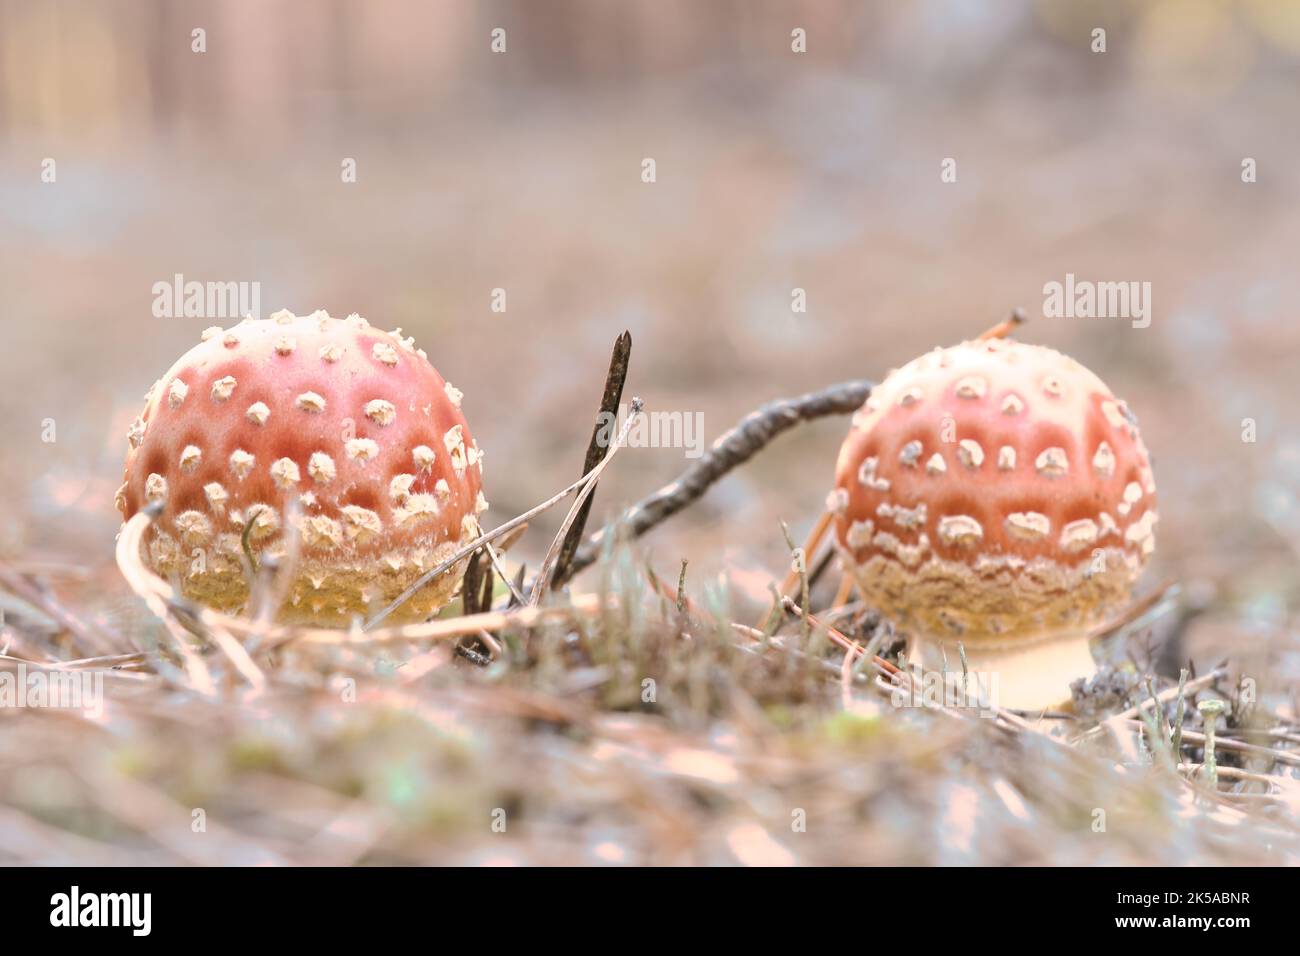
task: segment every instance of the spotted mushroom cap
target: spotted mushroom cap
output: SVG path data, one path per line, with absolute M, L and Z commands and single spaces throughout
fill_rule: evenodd
M 1132 414 L 1091 371 L 1069 357 L 1046 347 L 996 339 L 937 349 L 890 373 L 856 414 L 839 456 L 830 504 L 841 553 L 858 578 L 867 599 L 904 626 L 932 639 L 1006 644 L 1094 624 L 1123 602 L 1154 547 L 1155 487 L 1149 458 Z
M 337 320 L 320 311 L 301 318 L 283 310 L 266 320 L 247 319 L 227 331 L 215 326 L 149 390 L 145 409 L 130 428 L 124 478 L 116 503 L 126 520 L 153 500 L 165 505 L 145 539 L 147 563 L 163 576 L 177 576 L 186 595 L 220 609 L 237 609 L 247 601 L 247 581 L 241 562 L 243 531 L 254 554 L 286 555 L 291 527 L 299 533 L 300 555 L 282 617 L 343 624 L 390 601 L 418 577 L 479 533 L 477 515 L 488 507 L 481 493 L 481 454 L 460 411 L 461 396 L 400 331 L 382 332 L 357 315 Z M 459 577 L 449 572 L 410 600 L 397 620 L 427 616 L 449 600 Z

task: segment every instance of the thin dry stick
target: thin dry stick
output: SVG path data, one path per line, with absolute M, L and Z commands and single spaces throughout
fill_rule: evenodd
M 1275 761 L 1293 766 L 1300 766 L 1300 753 L 1276 749 L 1248 743 L 1229 737 L 1215 735 L 1215 750 L 1234 751 Z M 1183 742 L 1203 745 L 1206 739 L 1204 734 L 1185 729 L 1181 732 Z M 1124 725 L 1136 730 L 1146 730 L 1147 726 L 1143 721 L 1129 719 L 1123 722 Z
M 865 650 L 862 646 L 845 635 L 837 629 L 827 624 L 814 615 L 805 611 L 790 598 L 784 598 L 782 603 L 785 609 L 806 620 L 808 624 L 821 630 L 835 643 L 845 650 L 860 653 Z M 885 659 L 873 655 L 872 662 L 892 675 L 901 673 L 899 668 Z
M 646 566 L 650 587 L 660 596 L 672 604 L 678 607 L 680 613 L 684 612 L 691 617 L 703 620 L 705 616 L 703 611 L 693 599 L 685 592 L 684 583 L 685 561 L 683 561 L 682 574 L 679 578 L 679 587 L 676 591 L 660 578 L 653 568 Z
M 159 615 L 161 622 L 178 648 L 192 689 L 201 695 L 212 698 L 216 697 L 216 685 L 201 655 L 188 645 L 189 634 L 170 614 Z
M 43 646 L 37 647 L 33 640 L 29 640 L 26 636 L 6 626 L 0 621 L 0 653 L 6 654 L 14 652 L 28 660 L 51 662 L 57 657 L 53 649 Z
M 978 337 L 977 341 L 984 341 L 997 338 L 1005 338 L 1012 333 L 1029 319 L 1023 309 L 1015 307 L 1008 318 L 987 330 Z
M 864 656 L 865 652 L 861 652 L 855 649 L 850 649 L 845 653 L 841 668 L 841 705 L 846 710 L 852 709 L 853 701 L 852 687 L 856 672 L 854 665 L 856 659 Z
M 495 572 L 490 558 L 485 560 L 484 552 L 492 547 L 487 543 L 484 548 L 471 556 L 462 584 L 462 597 L 463 615 L 467 616 L 491 609 L 495 582 Z M 464 641 L 456 643 L 456 652 L 482 666 L 499 656 L 500 647 L 488 632 L 480 630 L 474 637 L 487 651 L 487 660 L 482 659 L 475 649 Z
M 712 484 L 755 455 L 778 435 L 800 423 L 831 415 L 848 414 L 859 409 L 870 393 L 873 384 L 865 380 L 855 380 L 794 398 L 774 401 L 749 414 L 730 430 L 719 437 L 704 455 L 676 480 L 664 486 L 629 509 L 622 518 L 589 537 L 575 555 L 571 569 L 574 574 L 589 566 L 597 559 L 606 540 L 624 527 L 632 538 L 639 537 L 663 521 L 700 498 Z
M 529 597 L 529 603 L 538 604 L 546 590 L 563 544 L 594 488 L 600 475 L 624 445 L 628 432 L 643 407 L 640 399 L 633 397 L 629 414 L 616 440 L 602 459 L 588 474 L 577 495 L 573 504 L 543 561 Z
M 603 457 L 603 445 L 608 442 L 613 430 L 608 423 L 616 420 L 629 366 L 632 343 L 630 332 L 626 330 L 615 340 L 600 406 L 584 460 L 583 475 L 593 470 Z M 571 575 L 571 563 L 580 543 L 594 498 L 594 485 L 591 493 L 582 505 L 562 544 L 552 579 L 552 588 L 559 589 Z
M 520 590 L 507 574 L 500 560 L 500 556 L 495 548 L 491 543 L 486 543 L 484 547 L 498 576 L 507 586 L 514 600 L 519 604 L 524 604 L 526 601 Z
M 502 650 L 501 644 L 486 630 L 481 630 L 478 634 L 479 639 L 482 640 L 489 651 L 490 657 L 495 660 L 500 657 Z
M 535 627 L 545 623 L 589 616 L 617 607 L 619 602 L 611 596 L 578 595 L 569 604 L 544 607 L 526 606 L 507 611 L 489 611 L 469 616 L 433 621 L 370 632 L 320 629 L 300 629 L 285 636 L 299 643 L 338 645 L 362 645 L 397 641 L 442 640 L 485 631 L 492 632 L 511 626 L 523 628 Z
M 145 529 L 162 509 L 162 503 L 154 503 L 137 513 L 120 532 L 115 556 L 120 569 L 134 591 L 144 599 L 148 608 L 164 625 L 181 655 L 190 682 L 196 691 L 205 696 L 215 696 L 215 688 L 210 673 L 198 653 L 189 646 L 182 629 L 171 614 L 167 601 L 157 588 L 159 584 L 170 594 L 170 586 L 160 578 L 150 574 L 139 559 L 140 543 Z
M 1182 739 L 1184 730 L 1183 726 L 1186 713 L 1185 689 L 1189 673 L 1188 668 L 1181 668 L 1180 673 L 1175 718 L 1172 741 L 1172 750 L 1176 755 L 1181 753 Z
M 495 587 L 496 575 L 494 566 L 489 557 L 488 566 L 483 569 L 483 580 L 480 598 L 477 604 L 476 610 L 481 611 L 491 610 L 495 593 Z M 484 550 L 491 546 L 485 545 Z M 479 552 L 481 558 L 483 553 Z
M 1300 736 L 1290 730 L 1285 726 L 1271 728 L 1251 728 L 1245 732 L 1253 736 L 1265 736 L 1286 741 L 1293 743 L 1300 744 Z
M 249 655 L 244 646 L 222 627 L 209 625 L 209 634 L 216 645 L 229 659 L 239 673 L 258 691 L 266 688 L 266 678 Z M 256 621 L 253 627 L 258 628 Z
M 0 565 L 0 582 L 5 588 L 29 603 L 45 614 L 75 638 L 80 648 L 97 651 L 101 654 L 111 653 L 115 649 L 113 642 L 87 625 L 59 602 L 52 592 L 44 591 L 19 575 Z
M 476 609 L 482 611 L 492 609 L 495 592 L 496 575 L 495 566 L 488 557 L 488 563 L 483 569 L 483 579 L 480 596 Z M 485 545 L 484 550 L 479 552 L 481 561 L 490 545 Z
M 765 632 L 747 625 L 732 621 L 727 624 L 735 632 L 751 639 L 754 645 L 736 644 L 739 649 L 759 653 L 774 649 L 778 650 L 789 656 L 812 659 L 812 663 L 827 673 L 840 675 L 842 666 L 821 658 L 815 658 L 798 648 L 785 642 L 782 638 L 769 635 Z M 865 659 L 865 663 L 871 663 L 882 676 L 892 676 L 890 671 L 885 670 L 873 656 Z M 907 677 L 902 671 L 894 671 L 901 677 Z M 853 652 L 851 647 L 845 651 Z
M 807 552 L 799 550 L 794 544 L 787 527 L 783 521 L 781 527 L 784 538 L 792 553 L 791 571 L 795 574 L 800 586 L 799 606 L 806 608 L 809 606 L 809 585 L 807 571 Z M 802 646 L 809 651 L 814 650 L 810 645 L 811 623 L 805 615 L 802 620 L 801 633 Z M 790 608 L 795 603 L 785 596 L 786 609 Z
M 42 661 L 0 653 L 0 659 L 38 665 L 45 670 L 72 670 L 95 669 L 114 670 L 148 663 L 149 654 L 145 652 L 132 652 L 105 656 L 62 661 Z
M 825 510 L 813 527 L 803 546 L 804 560 L 808 560 L 815 554 L 832 522 L 834 516 L 829 510 Z M 792 567 L 787 573 L 780 586 L 780 593 L 787 596 L 800 580 L 800 574 Z
M 97 669 L 73 668 L 72 672 L 83 673 L 99 673 L 106 679 L 116 679 L 126 682 L 153 684 L 160 675 L 156 671 L 141 669 L 137 666 Z M 57 666 L 57 662 L 44 662 L 8 655 L 0 655 L 0 672 L 13 675 L 21 666 L 29 675 L 38 674 L 68 673 L 67 669 Z
M 482 574 L 480 567 L 483 552 L 479 551 L 470 556 L 462 581 L 462 607 L 464 616 L 477 613 L 484 608 L 480 607 Z
M 1262 784 L 1274 788 L 1279 788 L 1287 778 L 1281 778 L 1254 773 L 1237 768 L 1229 767 L 1217 767 L 1216 769 L 1220 777 L 1231 779 L 1240 779 Z M 1199 775 L 1203 769 L 1203 765 L 1199 764 L 1179 762 L 1175 768 L 1179 771 L 1190 774 L 1193 778 Z

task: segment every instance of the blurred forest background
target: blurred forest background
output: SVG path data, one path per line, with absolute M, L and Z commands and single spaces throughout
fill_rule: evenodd
M 972 336 L 1021 305 L 1033 319 L 1021 337 L 1064 349 L 1097 371 L 1139 414 L 1156 466 L 1162 514 L 1153 580 L 1173 575 L 1217 609 L 1193 624 L 1192 649 L 1250 655 L 1241 634 L 1272 648 L 1273 673 L 1300 675 L 1294 632 L 1300 484 L 1300 321 L 1300 123 L 1300 4 L 1262 0 L 1155 0 L 860 3 L 849 0 L 572 0 L 420 3 L 395 0 L 0 3 L 0 353 L 3 357 L 0 558 L 17 567 L 75 563 L 132 603 L 110 564 L 125 433 L 146 389 L 212 322 L 152 316 L 153 284 L 180 273 L 192 281 L 260 281 L 262 310 L 358 312 L 387 329 L 401 325 L 466 394 L 465 410 L 486 458 L 489 522 L 513 516 L 577 476 L 614 336 L 627 327 L 636 341 L 628 389 L 654 410 L 702 412 L 708 442 L 760 403 L 853 377 L 877 377 L 923 350 Z M 801 536 L 820 511 L 846 421 L 833 420 L 794 432 L 645 541 L 661 569 L 688 557 L 696 580 L 728 571 L 738 589 L 758 596 L 785 561 L 779 518 Z M 1042 318 L 1042 286 L 1069 273 L 1092 280 L 1152 282 L 1154 321 L 1143 330 L 1123 320 Z M 681 449 L 634 449 L 600 483 L 592 528 L 689 465 Z M 518 548 L 535 565 L 562 515 L 550 514 Z M 490 31 L 505 28 L 507 52 L 491 53 Z M 940 163 L 955 158 L 958 182 L 940 182 Z M 643 158 L 657 160 L 657 183 L 641 182 Z M 808 312 L 791 312 L 793 288 L 806 289 Z M 807 31 L 807 53 L 791 52 L 793 29 Z M 490 311 L 496 287 L 507 289 L 508 311 Z M 1244 158 L 1257 161 L 1258 182 L 1241 181 Z M 344 159 L 356 159 L 357 182 L 340 181 Z M 57 161 L 57 182 L 41 182 L 44 159 Z M 191 52 L 193 29 L 206 31 L 206 53 Z M 1106 30 L 1106 53 L 1092 52 L 1094 28 Z M 1243 418 L 1256 422 L 1256 442 L 1243 442 Z M 55 420 L 57 441 L 42 441 L 45 420 Z

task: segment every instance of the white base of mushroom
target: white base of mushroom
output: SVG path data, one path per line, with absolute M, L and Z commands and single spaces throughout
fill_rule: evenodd
M 1097 671 L 1087 632 L 1074 632 L 1027 645 L 1008 648 L 965 646 L 967 671 L 966 706 L 993 706 L 1026 711 L 1057 709 L 1071 701 L 1070 683 L 1079 678 L 1091 678 Z M 928 672 L 943 669 L 945 652 L 949 687 L 961 690 L 962 662 L 956 642 L 940 645 L 912 637 L 908 645 L 908 659 Z

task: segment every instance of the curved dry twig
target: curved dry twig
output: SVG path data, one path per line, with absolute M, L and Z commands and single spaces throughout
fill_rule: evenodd
M 793 398 L 773 401 L 752 412 L 714 442 L 710 449 L 681 476 L 631 507 L 619 521 L 607 526 L 588 538 L 576 554 L 570 567 L 570 573 L 574 574 L 594 563 L 607 539 L 619 528 L 635 539 L 703 496 L 710 486 L 755 455 L 780 434 L 800 423 L 832 415 L 851 414 L 865 402 L 874 384 L 867 380 L 854 380 Z

